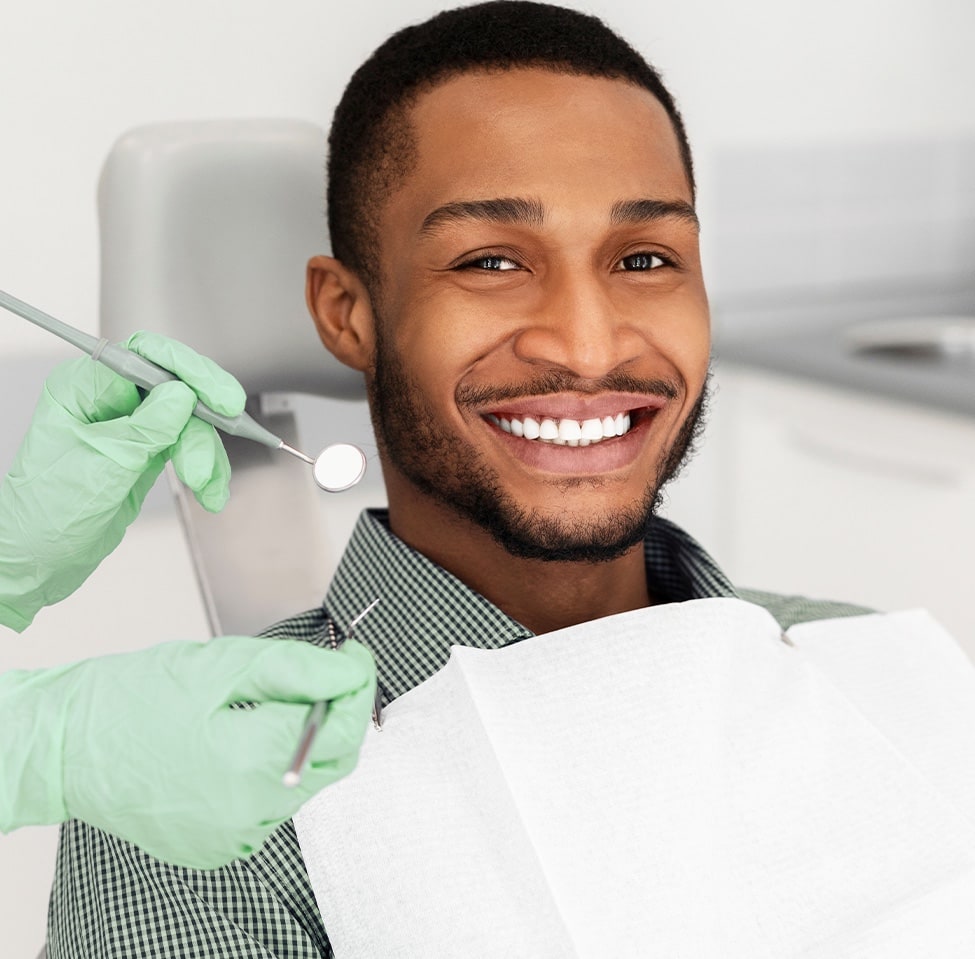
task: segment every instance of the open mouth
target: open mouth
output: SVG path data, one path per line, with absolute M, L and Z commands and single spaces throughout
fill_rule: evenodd
M 614 415 L 584 419 L 505 415 L 490 413 L 485 415 L 485 419 L 503 431 L 517 437 L 546 444 L 576 447 L 582 447 L 599 444 L 625 435 L 645 417 L 656 411 L 649 409 L 624 410 Z

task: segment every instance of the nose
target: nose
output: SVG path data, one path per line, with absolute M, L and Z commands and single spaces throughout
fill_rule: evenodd
M 638 356 L 645 345 L 637 328 L 614 303 L 606 284 L 599 276 L 578 273 L 572 276 L 556 275 L 549 277 L 540 292 L 539 301 L 515 339 L 514 348 L 518 358 L 533 365 L 561 368 L 581 378 L 596 379 L 624 366 Z

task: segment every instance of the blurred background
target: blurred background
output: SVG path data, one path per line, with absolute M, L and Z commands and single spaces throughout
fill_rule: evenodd
M 742 585 L 849 600 L 882 609 L 928 606 L 975 658 L 975 616 L 966 592 L 975 554 L 975 137 L 975 62 L 970 53 L 975 10 L 967 0 L 855 0 L 646 3 L 568 2 L 603 17 L 657 65 L 681 106 L 696 154 L 705 261 L 715 325 L 715 396 L 709 432 L 697 458 L 671 490 L 666 511 L 692 531 Z M 39 0 L 3 11 L 4 56 L 0 61 L 0 287 L 91 333 L 98 328 L 98 232 L 94 192 L 104 157 L 122 131 L 150 122 L 231 117 L 296 117 L 326 127 L 349 74 L 391 32 L 445 6 L 425 0 L 347 4 L 324 0 L 284 0 L 272 6 L 250 0 L 140 4 L 111 0 L 79 5 Z M 0 670 L 47 665 L 177 638 L 203 639 L 210 635 L 188 554 L 167 491 L 160 485 L 120 548 L 76 595 L 42 615 L 21 638 L 0 626 Z M 34 956 L 42 941 L 57 830 L 45 827 L 0 837 L 0 935 L 6 956 Z M 68 351 L 52 338 L 7 313 L 0 314 L 0 469 L 8 468 L 45 375 Z M 367 439 L 367 417 L 351 404 L 298 403 L 300 424 L 310 450 L 323 438 Z M 375 468 L 361 488 L 324 504 L 336 556 L 359 508 L 383 503 L 381 480 Z

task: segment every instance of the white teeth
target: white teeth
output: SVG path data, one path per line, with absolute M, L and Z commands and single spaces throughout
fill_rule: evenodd
M 539 440 L 557 445 L 578 446 L 594 445 L 606 439 L 624 435 L 631 429 L 631 418 L 629 413 L 620 413 L 615 416 L 588 419 L 581 421 L 567 418 L 559 420 L 547 416 L 539 420 L 529 416 L 522 419 L 488 415 L 488 419 L 505 432 L 530 440 Z
M 582 428 L 578 421 L 570 419 L 562 419 L 558 425 L 558 434 L 559 438 L 565 441 L 573 441 L 578 442 L 582 435 Z
M 598 419 L 590 419 L 582 422 L 581 427 L 581 438 L 587 440 L 593 440 L 600 441 L 603 437 L 603 427 L 602 422 Z

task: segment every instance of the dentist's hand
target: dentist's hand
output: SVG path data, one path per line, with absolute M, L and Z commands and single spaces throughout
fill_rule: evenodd
M 215 868 L 254 852 L 269 834 L 320 789 L 352 771 L 373 707 L 375 668 L 369 651 L 352 640 L 335 651 L 292 640 L 222 637 L 206 643 L 174 642 L 131 653 L 107 656 L 63 667 L 0 674 L 0 831 L 76 818 L 135 843 L 158 859 L 195 868 Z M 282 784 L 313 701 L 330 700 L 300 785 L 291 789 Z M 230 708 L 240 701 L 259 704 L 252 708 Z
M 156 334 L 134 333 L 125 346 L 176 374 L 183 382 L 167 382 L 153 389 L 144 400 L 135 386 L 102 365 L 87 358 L 72 359 L 55 368 L 46 382 L 29 429 L 11 469 L 0 485 L 0 623 L 22 631 L 43 606 L 52 604 L 71 594 L 119 543 L 167 460 L 171 458 L 177 474 L 207 510 L 220 511 L 229 496 L 230 469 L 225 451 L 213 427 L 191 415 L 198 398 L 220 413 L 233 417 L 244 410 L 245 392 L 231 375 L 181 343 Z

